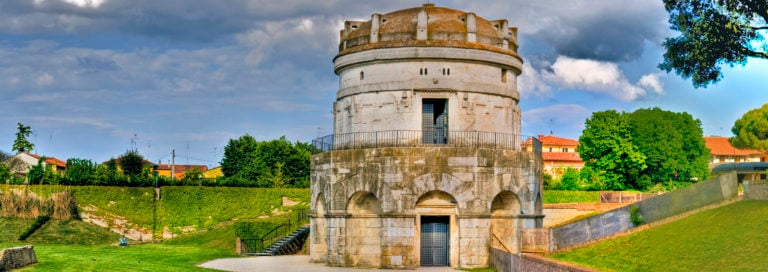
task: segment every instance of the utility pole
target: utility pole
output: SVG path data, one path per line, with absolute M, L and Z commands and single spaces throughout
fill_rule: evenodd
M 175 149 L 172 149 L 172 153 L 171 168 L 171 178 L 174 182 L 175 180 Z

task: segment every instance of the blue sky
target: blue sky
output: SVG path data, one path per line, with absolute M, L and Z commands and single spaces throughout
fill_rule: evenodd
M 0 151 L 10 152 L 17 122 L 32 126 L 37 153 L 60 158 L 84 158 L 99 162 L 118 156 L 134 146 L 149 160 L 167 163 L 172 149 L 176 149 L 177 163 L 217 165 L 227 141 L 247 133 L 263 141 L 284 135 L 291 141 L 307 141 L 332 132 L 331 106 L 339 83 L 332 70 L 332 59 L 337 52 L 338 32 L 344 20 L 369 19 L 371 13 L 384 13 L 420 5 L 424 1 L 358 1 L 164 0 L 2 0 L 0 10 Z M 768 102 L 768 61 L 751 59 L 746 65 L 724 68 L 724 80 L 707 88 L 693 89 L 691 82 L 656 69 L 663 53 L 660 43 L 671 34 L 662 2 L 629 0 L 519 1 L 434 1 L 437 5 L 472 12 L 486 19 L 509 19 L 510 25 L 519 27 L 520 53 L 525 61 L 525 70 L 520 79 L 523 135 L 553 134 L 577 139 L 590 112 L 611 109 L 629 111 L 645 107 L 688 112 L 701 121 L 705 134 L 729 136 L 734 121 L 747 111 Z

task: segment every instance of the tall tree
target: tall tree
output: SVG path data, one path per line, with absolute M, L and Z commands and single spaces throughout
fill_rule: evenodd
M 667 38 L 663 44 L 666 49 L 664 60 L 658 67 L 668 72 L 674 71 L 684 78 L 691 78 L 695 87 L 705 87 L 710 83 L 716 82 L 722 78 L 721 69 L 721 64 L 744 64 L 748 57 L 768 59 L 768 45 L 763 42 L 764 35 L 768 29 L 768 1 L 762 0 L 664 0 L 665 7 L 670 16 L 669 21 L 672 30 L 678 31 L 681 35 L 673 38 Z
M 604 189 L 611 190 L 621 190 L 630 188 L 643 189 L 636 183 L 639 172 L 646 168 L 645 161 L 646 157 L 632 144 L 632 140 L 629 119 L 627 114 L 612 110 L 595 112 L 586 120 L 585 127 L 579 139 L 579 145 L 577 149 L 585 165 L 597 171 L 605 178 Z
M 141 174 L 144 166 L 144 158 L 135 150 L 129 150 L 119 158 L 120 166 L 123 172 L 127 176 L 132 176 L 136 175 Z
M 28 138 L 32 132 L 31 128 L 30 126 L 26 126 L 21 123 L 17 123 L 18 129 L 16 134 L 16 138 L 13 144 L 12 150 L 18 152 L 30 152 L 34 148 L 34 144 L 29 141 Z
M 247 173 L 247 170 L 252 169 L 254 164 L 256 164 L 256 155 L 258 143 L 252 136 L 246 134 L 237 139 L 230 139 L 228 143 L 224 148 L 224 155 L 221 164 L 223 176 L 228 178 L 230 177 L 239 176 L 245 178 L 254 178 L 256 177 Z
M 730 139 L 731 143 L 735 146 L 741 148 L 750 148 L 768 152 L 768 104 L 764 104 L 762 107 L 748 111 L 742 117 L 737 120 L 731 130 L 735 136 Z
M 703 139 L 703 132 L 701 128 L 701 122 L 687 113 L 677 113 L 663 110 L 659 108 L 639 109 L 629 114 L 631 127 L 633 144 L 638 147 L 638 151 L 645 155 L 647 168 L 641 171 L 637 184 L 645 189 L 654 184 L 662 184 L 667 187 L 669 181 L 681 183 L 688 183 L 707 178 L 709 170 L 708 165 L 709 152 Z

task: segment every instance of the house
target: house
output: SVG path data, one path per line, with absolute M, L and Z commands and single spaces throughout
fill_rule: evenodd
M 43 166 L 53 166 L 51 168 L 54 172 L 63 173 L 66 169 L 66 162 L 61 160 L 54 157 L 48 157 L 24 152 L 20 152 L 14 156 L 2 162 L 8 167 L 12 174 L 18 177 L 25 177 L 31 168 L 33 166 L 37 165 L 39 160 L 44 157 Z
M 718 165 L 724 163 L 760 162 L 764 162 L 767 153 L 758 150 L 750 149 L 743 149 L 737 148 L 732 145 L 727 137 L 715 136 L 704 137 L 706 147 L 710 149 L 710 156 L 709 165 L 711 169 Z
M 188 171 L 195 169 L 199 170 L 202 174 L 209 170 L 206 165 L 187 165 L 177 164 L 173 166 L 174 178 L 178 180 L 184 178 L 184 174 Z M 171 164 L 158 164 L 155 170 L 160 177 L 171 177 Z
M 221 166 L 218 166 L 203 172 L 203 177 L 206 179 L 215 179 L 219 177 L 223 176 L 223 174 Z
M 542 155 L 544 171 L 549 174 L 554 178 L 561 177 L 567 168 L 571 168 L 579 170 L 585 165 L 576 149 L 579 144 L 578 140 L 559 137 L 552 135 L 539 135 L 538 137 L 542 147 Z M 528 151 L 532 150 L 531 144 L 531 140 L 529 139 L 522 144 Z

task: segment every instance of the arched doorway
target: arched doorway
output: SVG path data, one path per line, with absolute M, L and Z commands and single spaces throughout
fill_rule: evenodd
M 491 245 L 496 248 L 514 253 L 519 252 L 519 235 L 520 229 L 518 225 L 519 222 L 517 218 L 520 213 L 521 208 L 519 198 L 513 193 L 505 190 L 497 195 L 492 202 L 491 209 Z
M 416 239 L 419 256 L 419 264 L 422 266 L 454 266 L 458 257 L 457 251 L 458 243 L 458 228 L 456 222 L 456 200 L 448 193 L 441 191 L 432 191 L 424 194 L 417 200 L 416 207 L 417 214 Z
M 347 215 L 349 216 L 346 221 L 346 244 L 348 252 L 346 263 L 351 266 L 362 267 L 379 267 L 381 263 L 381 220 L 379 216 L 381 212 L 381 205 L 379 200 L 376 196 L 369 192 L 356 192 L 349 200 L 347 206 Z
M 327 263 L 327 247 L 328 243 L 327 234 L 328 230 L 326 226 L 326 205 L 324 196 L 321 192 L 317 197 L 315 201 L 314 214 L 313 218 L 312 218 L 310 242 L 310 258 L 312 262 L 320 262 Z

